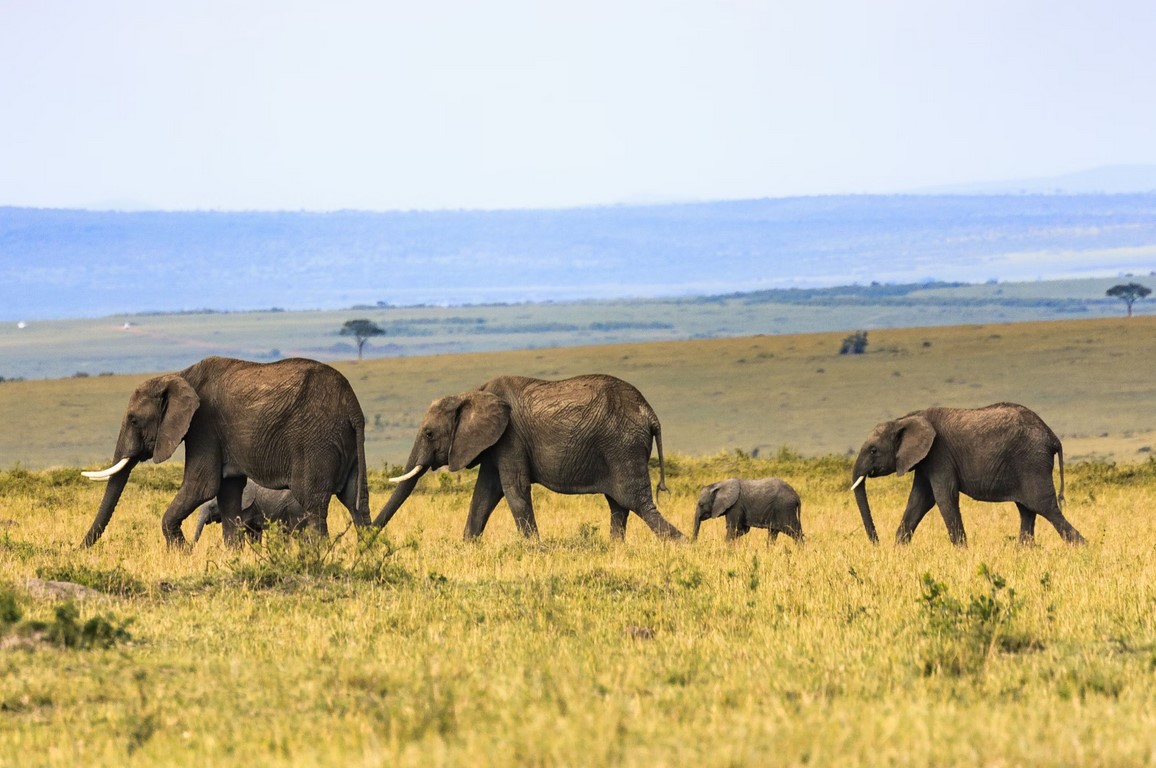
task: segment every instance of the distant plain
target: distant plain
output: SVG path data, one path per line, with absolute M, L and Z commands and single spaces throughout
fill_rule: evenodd
M 211 353 L 263 361 L 300 355 L 325 361 L 346 361 L 357 357 L 354 339 L 338 335 L 346 320 L 366 317 L 379 325 L 386 334 L 368 340 L 365 357 L 430 356 L 456 353 L 823 332 L 1124 316 L 1124 303 L 1104 295 L 1110 286 L 1133 280 L 1156 288 L 1151 275 L 1072 280 L 971 284 L 877 284 L 815 289 L 771 290 L 689 298 L 475 305 L 392 307 L 365 306 L 329 311 L 202 312 L 117 315 L 87 319 L 0 323 L 0 377 L 37 379 L 108 373 L 139 373 L 178 370 Z M 1156 298 L 1137 301 L 1133 311 L 1140 316 L 1156 313 Z
M 335 363 L 351 380 L 368 419 L 367 451 L 372 466 L 403 464 L 422 413 L 433 398 L 475 387 L 495 375 L 512 373 L 552 379 L 594 371 L 615 374 L 637 385 L 658 411 L 666 452 L 697 456 L 735 450 L 763 454 L 785 447 L 806 456 L 845 455 L 857 449 L 873 424 L 928 405 L 979 406 L 1005 399 L 1036 409 L 1063 439 L 1068 461 L 1093 458 L 1127 462 L 1146 459 L 1156 447 L 1156 379 L 1152 375 L 1152 357 L 1156 344 L 1156 315 L 1134 317 L 883 329 L 870 331 L 865 355 L 839 355 L 844 332 L 737 336 L 729 338 L 578 346 L 341 361 Z M 108 461 L 129 393 L 148 373 L 0 382 L 0 467 L 90 466 Z M 187 364 L 215 349 L 186 348 Z M 302 314 L 245 319 L 277 321 L 302 318 Z M 183 320 L 217 321 L 217 316 L 192 316 Z

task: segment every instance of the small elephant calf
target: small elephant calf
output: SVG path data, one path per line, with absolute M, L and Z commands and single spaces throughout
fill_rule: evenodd
M 201 536 L 203 528 L 207 523 L 221 523 L 223 527 L 223 539 L 228 546 L 238 546 L 241 542 L 240 536 L 245 533 L 251 541 L 259 541 L 268 523 L 277 522 L 287 533 L 303 529 L 307 522 L 307 514 L 289 490 L 273 490 L 248 481 L 243 489 L 240 516 L 237 520 L 223 520 L 217 501 L 213 500 L 200 507 L 193 542 L 197 542 Z
M 753 527 L 768 529 L 770 540 L 774 540 L 780 532 L 787 534 L 801 544 L 804 538 L 801 522 L 801 501 L 796 491 L 786 482 L 777 478 L 755 479 L 737 479 L 731 478 L 709 485 L 701 491 L 697 504 L 694 523 L 693 538 L 697 539 L 700 525 L 703 520 L 725 516 L 727 523 L 727 540 L 733 540 L 744 535 Z

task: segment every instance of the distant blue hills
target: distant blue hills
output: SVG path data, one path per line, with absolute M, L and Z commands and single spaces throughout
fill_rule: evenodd
M 880 283 L 1022 281 L 1151 272 L 1156 266 L 1156 193 L 1138 194 L 837 196 L 666 205 L 597 207 L 560 210 L 403 212 L 133 212 L 0 208 L 0 321 L 106 316 L 127 313 L 270 309 L 336 309 L 360 305 L 448 305 L 712 295 L 785 288 Z

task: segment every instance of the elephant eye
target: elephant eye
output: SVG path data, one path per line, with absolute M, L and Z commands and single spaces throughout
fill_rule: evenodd
M 433 430 L 427 427 L 424 431 L 424 437 L 428 440 L 432 440 L 434 436 Z
M 873 446 L 869 448 L 869 452 L 872 456 L 873 455 L 877 454 L 877 448 Z

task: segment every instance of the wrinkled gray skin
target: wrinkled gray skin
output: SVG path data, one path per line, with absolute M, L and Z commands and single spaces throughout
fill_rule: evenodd
M 683 535 L 661 515 L 654 504 L 648 467 L 652 438 L 657 445 L 660 473 L 659 490 L 665 490 L 660 424 L 652 408 L 637 389 L 622 380 L 606 375 L 585 375 L 557 382 L 507 375 L 490 380 L 477 389 L 435 400 L 425 414 L 406 465 L 408 479 L 402 479 L 374 522 L 384 527 L 407 499 L 424 472 L 445 466 L 452 471 L 477 466 L 479 471 L 464 532 L 466 540 L 481 535 L 498 501 L 505 497 L 521 534 L 538 536 L 531 498 L 531 485 L 537 483 L 562 494 L 603 493 L 609 505 L 611 536 L 622 539 L 630 510 L 636 512 L 659 537 L 682 539 Z
M 186 444 L 183 483 L 162 517 L 162 530 L 168 545 L 187 545 L 180 524 L 200 505 L 216 497 L 223 517 L 235 519 L 241 516 L 242 493 L 247 477 L 266 488 L 289 489 L 307 512 L 310 526 L 321 535 L 327 534 L 326 517 L 330 498 L 335 494 L 350 511 L 357 526 L 370 524 L 364 450 L 364 414 L 350 385 L 342 374 L 321 362 L 296 358 L 265 364 L 211 356 L 179 372 L 156 377 L 141 384 L 131 396 L 114 451 L 114 461 L 125 464 L 111 476 L 97 515 L 81 545 L 88 548 L 101 538 L 135 464 L 150 459 L 159 464 L 169 458 L 182 440 Z
M 733 540 L 746 534 L 752 527 L 768 529 L 769 540 L 774 541 L 780 533 L 786 533 L 799 543 L 803 543 L 804 539 L 801 523 L 801 501 L 795 490 L 786 482 L 777 478 L 751 479 L 736 479 L 732 478 L 709 485 L 702 490 L 697 503 L 692 538 L 697 539 L 702 521 L 725 516 L 727 528 L 726 540 Z
M 277 490 L 269 489 L 248 480 L 243 491 L 239 518 L 222 518 L 218 501 L 214 499 L 200 507 L 193 542 L 199 541 L 205 524 L 221 523 L 225 543 L 230 546 L 240 546 L 243 534 L 251 541 L 259 541 L 269 523 L 277 523 L 283 531 L 291 533 L 306 527 L 308 515 L 288 489 Z
M 1059 439 L 1037 414 L 1026 407 L 1010 403 L 998 403 L 979 409 L 928 408 L 876 426 L 860 451 L 853 468 L 854 492 L 868 537 L 875 543 L 878 539 L 867 499 L 865 478 L 913 471 L 914 479 L 906 509 L 896 534 L 897 544 L 909 542 L 917 526 L 933 505 L 938 505 L 952 543 L 963 548 L 967 541 L 959 509 L 960 492 L 982 502 L 1015 502 L 1020 514 L 1020 543 L 1032 544 L 1037 514 L 1050 521 L 1062 538 L 1069 543 L 1084 543 L 1084 539 L 1059 510 L 1064 488 L 1063 452 Z M 1054 459 L 1059 455 L 1060 489 L 1058 500 L 1052 476 Z

